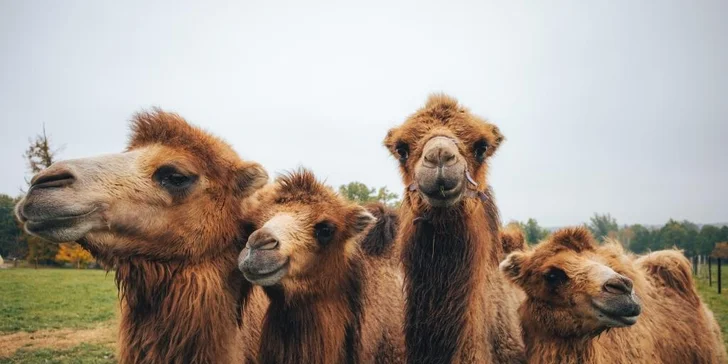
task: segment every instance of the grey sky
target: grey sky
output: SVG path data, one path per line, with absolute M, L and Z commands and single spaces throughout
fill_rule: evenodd
M 55 143 L 65 145 L 61 157 L 70 158 L 122 151 L 127 137 L 127 121 L 135 111 L 154 105 L 177 113 L 229 141 L 244 158 L 258 161 L 273 173 L 303 165 L 335 186 L 353 180 L 403 191 L 395 163 L 380 143 L 387 131 L 424 103 L 427 94 L 442 90 L 499 126 L 508 139 L 493 160 L 490 177 L 504 221 L 534 217 L 547 227 L 585 222 L 593 212 L 610 212 L 621 223 L 663 223 L 670 217 L 708 223 L 728 220 L 728 101 L 728 3 L 724 1 L 458 1 L 364 2 L 282 1 L 208 2 L 0 1 L 0 161 L 4 174 L 0 181 L 0 193 L 18 194 L 26 175 L 22 155 L 29 137 L 39 132 L 44 122 Z

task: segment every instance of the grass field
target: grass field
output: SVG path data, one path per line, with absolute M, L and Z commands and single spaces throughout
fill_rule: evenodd
M 114 363 L 118 305 L 116 288 L 111 274 L 98 270 L 48 269 L 19 269 L 0 269 L 0 364 L 13 363 Z
M 712 310 L 722 329 L 724 343 L 728 346 L 728 281 L 726 280 L 728 277 L 728 264 L 722 267 L 722 291 L 720 295 L 717 292 L 717 269 L 714 265 L 712 272 L 713 285 L 709 287 L 709 282 L 707 276 L 707 266 L 703 267 L 706 268 L 698 278 L 698 290 L 704 301 Z
M 118 311 L 117 294 L 112 275 L 96 270 L 46 269 L 19 269 L 0 269 L 0 364 L 21 363 L 105 364 L 115 362 L 115 343 Z M 728 344 L 728 274 L 726 265 L 723 274 L 725 285 L 722 295 L 718 295 L 715 284 L 709 288 L 707 277 L 698 279 L 698 288 L 705 301 L 713 310 L 722 327 L 724 339 Z

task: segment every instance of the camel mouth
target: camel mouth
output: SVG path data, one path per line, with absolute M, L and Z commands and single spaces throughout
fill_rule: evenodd
M 90 224 L 86 223 L 91 215 L 97 212 L 98 208 L 94 208 L 89 211 L 80 214 L 64 215 L 47 218 L 38 218 L 23 216 L 25 230 L 32 234 L 51 241 L 61 242 L 66 241 L 73 241 L 78 240 L 85 236 L 90 230 Z
M 254 284 L 262 286 L 269 286 L 277 284 L 287 275 L 290 264 L 290 258 L 287 258 L 283 264 L 273 267 L 267 267 L 254 272 L 248 267 L 242 270 L 244 277 L 249 281 Z
M 458 181 L 455 186 L 448 188 L 439 184 L 431 188 L 421 185 L 417 186 L 421 195 L 427 203 L 434 207 L 449 207 L 458 203 L 461 199 L 463 194 L 462 181 Z
M 641 311 L 641 305 L 629 297 L 628 302 L 619 302 L 615 305 L 606 304 L 596 301 L 592 303 L 593 308 L 595 309 L 598 320 L 608 327 L 626 327 L 634 325 L 636 323 Z

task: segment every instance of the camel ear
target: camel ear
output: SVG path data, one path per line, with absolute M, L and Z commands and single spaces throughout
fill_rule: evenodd
M 369 229 L 376 222 L 376 218 L 367 210 L 361 206 L 357 206 L 353 210 L 349 215 L 347 219 L 349 228 L 349 231 L 352 236 L 355 236 Z
M 520 251 L 516 251 L 508 255 L 505 260 L 500 263 L 499 267 L 500 271 L 504 274 L 507 279 L 514 283 L 518 284 L 523 275 L 523 271 L 522 266 L 526 259 L 526 254 Z
M 499 147 L 501 143 L 506 139 L 497 126 L 490 124 L 492 138 L 489 138 L 487 152 L 486 151 L 487 156 L 492 156 Z
M 508 253 L 516 251 L 524 251 L 527 249 L 527 245 L 524 234 L 520 229 L 511 228 L 507 228 L 499 231 L 500 239 L 505 253 Z
M 255 163 L 251 163 L 237 170 L 235 182 L 235 191 L 238 197 L 245 197 L 250 195 L 257 190 L 265 185 L 269 179 L 267 171 L 259 164 Z
M 574 227 L 572 228 L 564 228 L 554 233 L 550 240 L 554 244 L 560 245 L 565 247 L 578 253 L 585 251 L 596 250 L 596 245 L 592 236 L 588 229 L 584 227 Z

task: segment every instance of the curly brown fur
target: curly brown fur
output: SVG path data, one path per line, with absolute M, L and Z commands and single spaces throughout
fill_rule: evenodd
M 247 261 L 259 259 L 252 254 L 274 254 L 289 261 L 286 275 L 277 282 L 263 287 L 266 298 L 265 304 L 255 297 L 245 314 L 244 338 L 249 338 L 251 343 L 259 343 L 259 350 L 249 347 L 245 356 L 248 362 L 269 363 L 347 363 L 400 362 L 402 358 L 402 347 L 400 330 L 402 305 L 401 280 L 397 270 L 387 259 L 377 255 L 367 255 L 361 247 L 362 242 L 366 241 L 384 254 L 392 245 L 392 241 L 377 241 L 387 239 L 392 220 L 372 231 L 373 215 L 363 208 L 347 201 L 316 180 L 311 172 L 303 170 L 277 178 L 276 182 L 262 189 L 244 203 L 245 219 L 256 230 L 251 237 L 251 241 L 261 234 L 275 237 L 279 244 L 276 252 L 254 253 L 247 248 L 241 255 L 241 268 L 245 272 Z M 316 240 L 315 227 L 323 222 L 335 228 L 332 240 L 322 244 Z M 255 264 L 266 264 L 273 258 L 269 257 Z M 369 207 L 376 213 L 388 210 Z
M 503 253 L 507 255 L 508 254 L 514 251 L 524 251 L 528 248 L 523 231 L 519 229 L 510 227 L 507 227 L 499 231 L 499 235 L 503 246 Z
M 365 254 L 373 256 L 391 256 L 394 249 L 394 244 L 399 225 L 399 219 L 396 211 L 379 202 L 366 204 L 364 207 L 373 215 L 376 220 L 375 224 L 361 241 L 360 246 Z
M 585 228 L 569 228 L 560 231 L 528 252 L 514 252 L 501 264 L 501 268 L 510 279 L 525 290 L 528 297 L 519 310 L 529 363 L 724 363 L 726 359 L 721 337 L 711 313 L 696 295 L 686 294 L 685 290 L 694 292 L 688 261 L 677 251 L 658 252 L 639 258 L 626 254 L 619 242 L 611 241 L 600 247 Z M 630 280 L 635 301 L 641 305 L 641 311 L 635 324 L 614 326 L 603 319 L 593 307 L 592 302 L 615 298 L 603 290 L 603 279 L 622 276 Z M 565 278 L 554 283 L 552 276 L 554 269 L 563 270 Z
M 122 316 L 119 331 L 119 362 L 124 363 L 224 363 L 240 361 L 239 326 L 241 322 L 241 307 L 251 287 L 236 268 L 236 258 L 246 239 L 239 225 L 240 201 L 267 182 L 267 173 L 256 163 L 242 161 L 227 143 L 189 124 L 178 115 L 157 110 L 138 114 L 131 123 L 132 134 L 127 150 L 123 153 L 59 162 L 40 173 L 35 180 L 72 176 L 63 189 L 33 189 L 19 205 L 18 213 L 24 221 L 58 215 L 62 217 L 79 210 L 88 211 L 63 226 L 38 231 L 52 239 L 72 236 L 86 247 L 104 267 L 117 270 L 115 276 L 120 294 Z M 38 215 L 36 206 L 42 206 L 45 215 Z
M 494 154 L 504 138 L 497 127 L 472 114 L 455 100 L 445 95 L 434 95 L 428 99 L 426 105 L 407 119 L 404 124 L 389 131 L 383 143 L 400 162 L 400 168 L 405 186 L 412 186 L 418 182 L 417 171 L 423 160 L 427 144 L 439 136 L 454 141 L 457 150 L 453 152 L 459 162 L 464 164 L 477 185 L 474 192 L 482 198 L 465 198 L 452 207 L 432 207 L 419 191 L 407 187 L 400 211 L 400 230 L 398 236 L 405 273 L 405 295 L 406 299 L 405 336 L 407 359 L 408 363 L 465 363 L 482 362 L 505 363 L 524 362 L 523 346 L 517 319 L 518 292 L 510 287 L 497 269 L 504 248 L 499 236 L 499 217 L 491 192 L 486 183 L 487 166 L 486 159 Z M 478 146 L 487 147 L 478 160 L 474 155 Z M 462 184 L 469 184 L 464 175 L 459 177 Z

